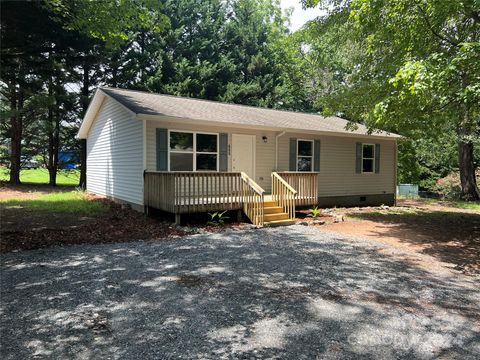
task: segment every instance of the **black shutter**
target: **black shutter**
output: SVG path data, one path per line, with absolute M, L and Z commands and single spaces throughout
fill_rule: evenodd
M 380 171 L 380 144 L 375 144 L 375 173 L 379 173 Z
M 228 171 L 228 134 L 226 133 L 220 133 L 219 136 L 219 171 Z
M 168 133 L 167 129 L 156 128 L 156 159 L 157 171 L 168 171 Z
M 312 169 L 316 172 L 319 172 L 320 170 L 320 140 L 314 140 L 314 169 Z
M 358 142 L 356 144 L 356 173 L 361 173 L 362 171 L 362 143 Z
M 289 171 L 296 171 L 297 153 L 297 139 L 295 138 L 290 138 L 289 145 Z

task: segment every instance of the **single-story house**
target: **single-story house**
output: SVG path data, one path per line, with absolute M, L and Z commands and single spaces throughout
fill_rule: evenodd
M 146 210 L 153 208 L 175 213 L 178 222 L 182 213 L 201 212 L 234 209 L 243 210 L 254 224 L 283 224 L 291 222 L 295 213 L 295 206 L 352 206 L 390 204 L 395 202 L 397 152 L 398 135 L 381 131 L 369 133 L 363 124 L 352 130 L 346 130 L 347 121 L 338 117 L 324 117 L 314 114 L 277 110 L 114 88 L 98 88 L 86 113 L 77 136 L 87 141 L 87 191 L 132 204 L 135 208 Z

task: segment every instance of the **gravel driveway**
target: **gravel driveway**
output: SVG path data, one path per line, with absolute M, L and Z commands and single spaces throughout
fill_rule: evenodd
M 238 358 L 327 359 L 363 358 L 368 359 L 407 358 L 478 359 L 480 354 L 480 279 L 449 272 L 437 273 L 417 267 L 384 245 L 301 226 L 200 235 L 164 242 L 139 242 L 99 245 L 85 245 L 11 253 L 2 256 L 1 303 L 1 353 L 3 359 L 49 358 L 156 359 Z

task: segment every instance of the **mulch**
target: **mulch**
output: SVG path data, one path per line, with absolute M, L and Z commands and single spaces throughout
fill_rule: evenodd
M 3 253 L 20 250 L 29 250 L 57 246 L 90 243 L 88 244 L 122 242 L 140 240 L 166 240 L 176 238 L 185 235 L 185 231 L 160 218 L 148 218 L 136 211 L 105 199 L 96 199 L 108 204 L 110 210 L 107 214 L 96 217 L 88 217 L 69 214 L 47 213 L 38 213 L 25 209 L 2 209 L 2 227 L 0 231 L 0 252 Z

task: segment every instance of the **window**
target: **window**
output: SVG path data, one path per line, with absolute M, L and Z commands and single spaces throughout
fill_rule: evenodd
M 217 171 L 218 167 L 218 134 L 213 134 L 186 132 L 170 131 L 169 140 L 169 155 L 170 171 Z
M 217 171 L 217 160 L 218 156 L 217 151 L 218 139 L 218 135 L 214 134 L 196 134 L 196 170 L 210 170 Z
M 375 169 L 374 170 L 375 164 L 375 146 L 372 144 L 362 144 L 362 173 L 373 173 Z
M 311 172 L 313 169 L 313 140 L 297 140 L 297 171 L 307 172 Z

